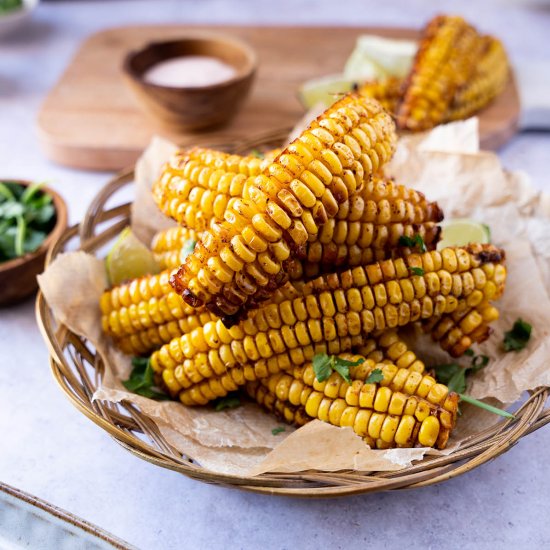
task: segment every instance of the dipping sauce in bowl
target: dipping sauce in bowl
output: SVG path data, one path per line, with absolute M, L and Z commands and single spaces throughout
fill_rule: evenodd
M 146 112 L 167 129 L 187 132 L 216 127 L 227 122 L 238 112 L 249 92 L 256 72 L 257 60 L 255 52 L 245 43 L 233 37 L 214 34 L 189 36 L 184 38 L 147 44 L 142 49 L 128 53 L 122 67 L 125 80 Z
M 160 86 L 177 87 L 198 87 L 207 86 L 220 83 L 233 78 L 236 74 L 236 70 L 230 65 L 216 58 L 207 56 L 193 56 L 183 56 L 160 62 L 154 65 L 144 73 L 143 78 L 146 82 Z

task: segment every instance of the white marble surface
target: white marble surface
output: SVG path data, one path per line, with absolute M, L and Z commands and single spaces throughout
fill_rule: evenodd
M 161 469 L 133 457 L 73 408 L 56 386 L 49 372 L 47 353 L 35 323 L 32 300 L 0 313 L 0 479 L 45 499 L 103 527 L 140 548 L 347 548 L 357 544 L 369 548 L 483 548 L 548 547 L 550 543 L 549 505 L 550 477 L 547 455 L 550 444 L 550 428 L 532 434 L 500 458 L 459 478 L 431 488 L 328 501 L 270 498 L 203 484 Z M 0 176 L 47 180 L 68 199 L 71 222 L 78 222 L 91 198 L 105 182 L 107 175 L 66 169 L 49 163 L 40 153 L 33 127 L 37 108 L 84 37 L 97 30 L 121 24 L 177 22 L 267 24 L 376 24 L 419 25 L 434 13 L 459 9 L 453 1 L 401 0 L 390 4 L 365 0 L 318 1 L 304 0 L 223 2 L 219 0 L 185 1 L 113 1 L 43 3 L 23 33 L 0 43 Z M 525 59 L 549 60 L 550 10 L 541 3 L 493 2 L 461 1 L 460 13 L 478 22 L 480 26 L 503 37 L 516 64 Z M 525 133 L 518 136 L 499 153 L 506 167 L 527 171 L 538 188 L 550 190 L 549 154 L 550 133 Z

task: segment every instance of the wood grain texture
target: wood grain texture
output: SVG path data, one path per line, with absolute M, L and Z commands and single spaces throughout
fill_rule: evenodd
M 367 33 L 396 38 L 417 38 L 418 32 L 410 29 L 390 28 L 250 27 L 132 26 L 112 29 L 93 35 L 86 41 L 44 103 L 38 116 L 38 131 L 42 148 L 49 158 L 59 163 L 78 168 L 100 170 L 116 170 L 132 164 L 147 145 L 154 134 L 161 135 L 183 146 L 206 143 L 223 147 L 265 132 L 292 126 L 303 116 L 304 110 L 297 97 L 297 89 L 305 80 L 341 71 L 360 34 Z M 130 89 L 125 85 L 122 75 L 122 63 L 127 52 L 154 40 L 164 40 L 213 33 L 235 36 L 248 42 L 257 52 L 259 59 L 259 70 L 250 96 L 240 112 L 228 125 L 215 131 L 196 133 L 172 133 L 164 129 L 142 111 Z M 519 115 L 519 101 L 516 87 L 512 78 L 507 89 L 494 103 L 480 113 L 481 140 L 484 148 L 497 149 L 515 134 Z

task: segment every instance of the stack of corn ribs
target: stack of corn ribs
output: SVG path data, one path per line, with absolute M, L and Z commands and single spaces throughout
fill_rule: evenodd
M 380 101 L 386 109 L 395 115 L 398 128 L 411 131 L 426 130 L 442 123 L 467 118 L 486 106 L 503 91 L 509 78 L 509 63 L 504 47 L 499 40 L 491 36 L 481 35 L 461 17 L 442 15 L 432 19 L 424 29 L 411 70 L 405 79 L 391 78 L 380 81 L 367 82 L 360 87 L 359 92 Z
M 284 150 L 271 152 L 263 160 L 198 148 L 180 152 L 167 163 L 152 190 L 160 210 L 178 222 L 179 226 L 157 234 L 151 246 L 164 271 L 114 287 L 102 294 L 103 329 L 126 354 L 149 356 L 159 384 L 185 405 L 202 405 L 241 388 L 264 407 L 298 426 L 315 417 L 338 426 L 349 426 L 373 448 L 445 446 L 457 416 L 458 396 L 436 381 L 398 335 L 397 328 L 417 322 L 454 357 L 489 336 L 489 323 L 499 316 L 491 302 L 502 294 L 506 275 L 503 252 L 493 246 L 476 244 L 436 251 L 442 211 L 419 192 L 383 177 L 381 169 L 395 151 L 396 135 L 392 118 L 376 100 L 352 93 L 335 103 Z M 354 362 L 348 383 L 336 372 L 320 383 L 311 365 L 315 355 L 324 353 Z M 383 376 L 379 382 L 368 382 L 369 375 L 378 368 Z M 191 254 L 184 256 L 190 240 L 197 241 Z

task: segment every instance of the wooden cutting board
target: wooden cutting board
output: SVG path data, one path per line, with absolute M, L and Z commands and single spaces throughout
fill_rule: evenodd
M 308 79 L 342 71 L 345 61 L 353 49 L 358 35 L 367 33 L 396 38 L 416 38 L 419 34 L 415 30 L 394 28 L 247 27 L 133 26 L 112 29 L 95 34 L 85 41 L 64 74 L 45 100 L 38 116 L 39 138 L 44 151 L 49 158 L 61 164 L 83 169 L 116 170 L 131 165 L 147 145 L 154 134 L 162 135 L 183 146 L 203 143 L 225 145 L 278 129 L 291 127 L 303 116 L 304 110 L 297 97 L 298 86 Z M 126 53 L 151 41 L 171 39 L 201 32 L 233 35 L 246 41 L 256 49 L 259 59 L 259 70 L 251 94 L 240 112 L 229 125 L 214 131 L 191 134 L 172 134 L 161 128 L 143 112 L 122 78 L 121 65 Z M 493 104 L 480 113 L 481 140 L 484 148 L 497 149 L 515 134 L 519 115 L 519 101 L 515 83 L 511 80 L 508 88 Z

